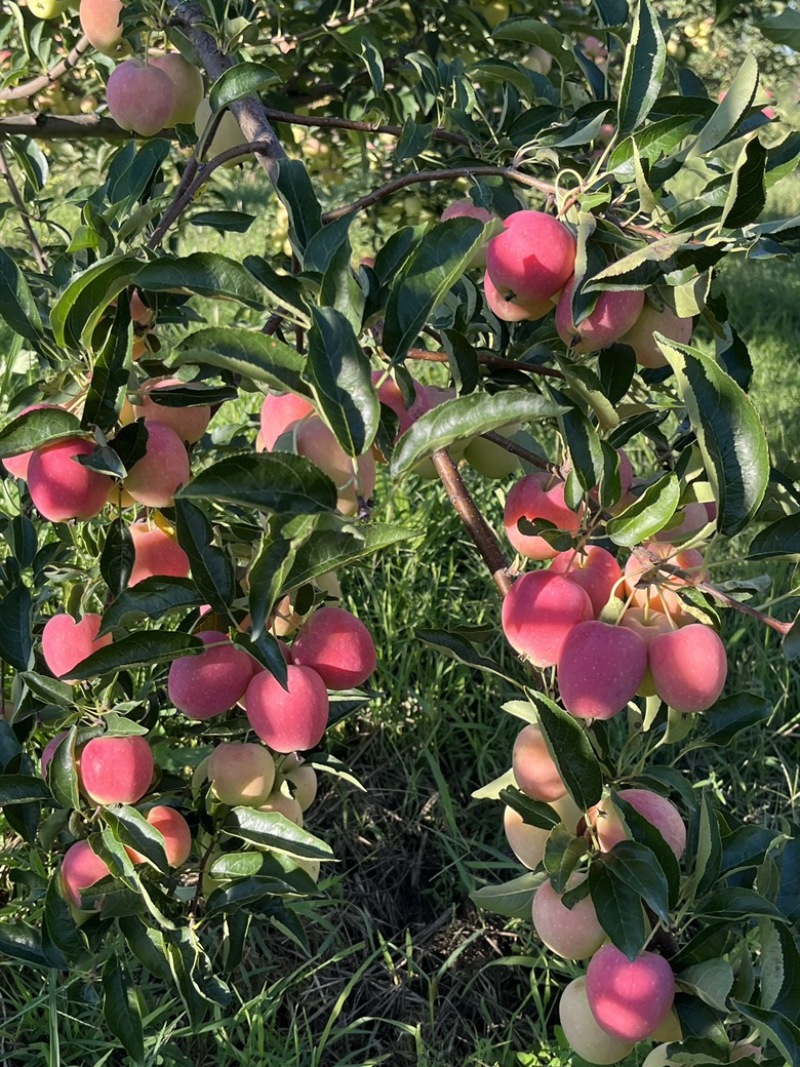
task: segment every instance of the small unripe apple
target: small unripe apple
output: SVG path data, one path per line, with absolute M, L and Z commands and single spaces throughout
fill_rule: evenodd
M 49 20 L 57 17 L 66 11 L 72 2 L 72 0 L 28 0 L 27 6 L 33 15 L 43 20 Z
M 567 790 L 556 765 L 548 749 L 540 725 L 528 724 L 519 733 L 514 743 L 512 761 L 514 777 L 519 788 L 529 797 L 549 803 L 566 795 Z
M 231 806 L 243 805 L 256 807 L 265 802 L 272 790 L 275 779 L 275 764 L 271 753 L 264 746 L 250 743 L 228 743 L 218 745 L 209 758 L 207 774 L 221 803 Z
M 587 979 L 584 975 L 570 982 L 561 994 L 559 1005 L 559 1019 L 567 1042 L 572 1051 L 592 1064 L 603 1065 L 614 1064 L 625 1058 L 633 1050 L 634 1042 L 618 1039 L 605 1032 L 598 1024 L 590 1008 L 586 988 Z
M 600 924 L 592 898 L 588 895 L 569 909 L 562 902 L 563 893 L 557 893 L 548 879 L 535 891 L 532 904 L 532 917 L 534 928 L 545 946 L 562 958 L 580 960 L 588 958 L 594 954 L 606 939 L 606 932 Z M 567 890 L 574 889 L 584 881 L 587 875 L 573 874 L 567 884 Z
M 668 365 L 668 361 L 654 340 L 654 333 L 658 333 L 681 344 L 689 344 L 692 336 L 693 318 L 679 318 L 669 307 L 665 307 L 660 311 L 646 302 L 641 313 L 629 330 L 619 339 L 620 343 L 628 345 L 633 348 L 637 362 L 643 367 L 656 368 Z

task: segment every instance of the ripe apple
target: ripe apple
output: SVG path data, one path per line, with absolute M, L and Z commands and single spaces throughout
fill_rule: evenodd
M 644 293 L 639 290 L 605 291 L 601 293 L 593 311 L 577 325 L 572 320 L 572 301 L 575 285 L 574 279 L 563 288 L 556 310 L 556 329 L 562 341 L 574 354 L 585 354 L 606 348 L 622 337 L 633 325 L 641 314 L 644 302 Z
M 87 520 L 100 513 L 107 500 L 112 481 L 109 477 L 77 462 L 77 457 L 92 454 L 95 449 L 94 443 L 81 438 L 72 437 L 33 451 L 28 468 L 28 488 L 34 504 L 43 517 L 55 522 L 76 519 Z
M 566 578 L 548 571 L 535 571 L 524 574 L 514 582 L 502 605 L 502 624 L 504 633 L 511 646 L 538 667 L 554 666 L 559 658 L 563 644 L 572 628 L 593 618 L 592 602 L 583 588 Z
M 562 992 L 559 1004 L 559 1019 L 567 1042 L 572 1051 L 590 1063 L 599 1065 L 614 1064 L 625 1058 L 633 1050 L 634 1042 L 613 1037 L 599 1026 L 590 1008 L 587 993 L 587 980 L 585 975 L 572 980 Z
M 80 778 L 83 791 L 93 802 L 104 805 L 118 803 L 134 804 L 142 798 L 151 786 L 154 770 L 153 753 L 146 739 L 140 735 L 113 737 L 104 735 L 90 740 L 82 750 L 80 764 Z
M 157 525 L 152 525 L 146 520 L 133 522 L 129 528 L 134 547 L 134 562 L 127 587 L 132 587 L 147 578 L 155 576 L 185 578 L 190 574 L 190 562 L 188 556 L 172 537 Z
M 47 666 L 56 677 L 64 679 L 80 663 L 95 651 L 110 644 L 113 639 L 111 633 L 97 638 L 103 617 L 94 613 L 88 613 L 76 622 L 69 614 L 61 613 L 48 618 L 42 633 L 42 654 Z
M 106 97 L 109 111 L 118 125 L 143 137 L 153 136 L 168 126 L 175 104 L 175 91 L 171 79 L 165 72 L 150 64 L 146 65 L 138 59 L 130 59 L 119 64 L 110 75 L 106 90 Z
M 487 272 L 495 288 L 503 294 L 512 293 L 514 301 L 539 303 L 550 299 L 566 284 L 573 272 L 577 245 L 572 231 L 557 219 L 540 211 L 523 210 L 510 214 L 504 221 L 504 231 L 490 240 L 487 246 Z
M 169 866 L 174 868 L 182 866 L 190 856 L 192 843 L 191 830 L 184 816 L 175 808 L 165 805 L 156 805 L 147 812 L 146 818 L 148 823 L 161 834 L 164 840 L 164 848 Z M 125 846 L 128 854 L 135 864 L 146 862 L 145 856 L 129 846 Z
M 106 55 L 116 57 L 126 50 L 120 18 L 123 8 L 122 0 L 80 0 L 79 17 L 81 28 L 94 48 Z
M 324 682 L 312 668 L 292 664 L 287 667 L 287 690 L 267 671 L 258 672 L 249 684 L 245 696 L 246 713 L 251 726 L 264 743 L 274 751 L 284 753 L 311 749 L 319 743 L 327 727 L 329 710 L 328 694 Z
M 65 853 L 61 864 L 60 879 L 64 896 L 75 909 L 81 909 L 81 893 L 111 874 L 109 867 L 92 849 L 88 841 L 80 840 L 71 845 Z
M 641 637 L 632 630 L 590 619 L 574 626 L 565 637 L 557 661 L 557 674 L 562 701 L 566 709 L 576 717 L 606 720 L 621 712 L 637 692 L 647 669 L 647 647 Z
M 656 635 L 649 644 L 648 661 L 656 693 L 671 707 L 680 712 L 689 713 L 704 711 L 718 700 L 724 687 L 727 675 L 727 658 L 724 644 L 714 629 L 701 623 L 692 623 L 682 628 Z
M 529 797 L 549 803 L 566 795 L 567 789 L 546 744 L 541 728 L 535 724 L 528 724 L 519 733 L 513 746 L 512 764 L 515 780 L 520 789 Z
M 654 340 L 654 333 L 658 332 L 669 339 L 682 344 L 689 344 L 692 336 L 693 318 L 680 318 L 667 305 L 660 311 L 649 303 L 645 303 L 640 315 L 626 333 L 619 339 L 620 343 L 628 345 L 633 348 L 637 362 L 643 367 L 656 368 L 669 365 L 667 360 Z
M 622 571 L 615 557 L 602 547 L 595 545 L 586 545 L 581 551 L 569 550 L 559 553 L 553 558 L 549 568 L 551 572 L 560 574 L 584 588 L 591 600 L 595 616 L 599 616 L 611 597 L 621 587 Z
M 606 932 L 600 924 L 591 896 L 587 895 L 569 910 L 562 902 L 563 893 L 557 893 L 548 879 L 534 893 L 532 905 L 532 917 L 534 928 L 545 946 L 562 958 L 580 960 L 591 957 L 606 940 Z M 567 882 L 567 890 L 574 889 L 586 880 L 586 874 L 574 873 Z
M 602 1030 L 621 1041 L 636 1042 L 647 1038 L 665 1021 L 672 1007 L 675 993 L 675 981 L 671 967 L 665 958 L 652 952 L 644 952 L 631 962 L 615 945 L 606 944 L 595 953 L 588 966 L 586 976 L 586 995 L 591 1012 Z
M 171 703 L 190 718 L 201 720 L 208 719 L 232 709 L 243 696 L 253 676 L 253 661 L 246 651 L 236 646 L 223 632 L 208 630 L 195 634 L 208 648 L 200 654 L 180 657 L 172 662 L 168 675 L 168 693 Z
M 630 804 L 638 813 L 659 831 L 667 844 L 679 860 L 686 847 L 686 826 L 676 806 L 666 798 L 649 790 L 630 788 L 619 790 L 619 797 Z M 619 809 L 608 796 L 587 814 L 588 821 L 594 826 L 601 851 L 608 852 L 618 843 L 628 838 Z
M 524 517 L 532 523 L 539 519 L 553 524 L 556 528 L 571 534 L 578 534 L 583 514 L 583 506 L 576 513 L 566 505 L 564 497 L 564 482 L 544 472 L 533 472 L 520 479 L 509 492 L 504 509 L 504 525 L 509 541 L 518 552 L 530 559 L 539 560 L 552 559 L 559 552 L 541 536 L 522 533 L 518 527 L 519 520 Z
M 344 690 L 359 686 L 369 678 L 376 668 L 376 650 L 371 634 L 363 622 L 344 609 L 331 606 L 322 606 L 315 611 L 300 628 L 291 649 L 293 664 L 310 667 L 320 676 L 329 690 Z
M 275 763 L 271 753 L 264 746 L 251 743 L 225 743 L 217 746 L 209 758 L 207 773 L 217 796 L 222 803 L 231 806 L 243 805 L 256 807 L 265 802 L 272 790 L 275 780 Z

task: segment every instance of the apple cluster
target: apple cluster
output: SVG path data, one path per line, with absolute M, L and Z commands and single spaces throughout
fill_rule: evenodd
M 541 211 L 524 209 L 511 214 L 503 220 L 503 231 L 488 242 L 485 257 L 484 296 L 490 309 L 501 321 L 512 322 L 541 319 L 555 308 L 555 325 L 559 336 L 572 354 L 579 355 L 598 351 L 618 342 L 630 346 L 641 366 L 653 368 L 665 366 L 667 361 L 653 339 L 656 332 L 680 343 L 689 343 L 692 333 L 692 318 L 679 318 L 671 308 L 647 303 L 642 290 L 609 290 L 601 292 L 593 309 L 576 323 L 573 316 L 573 300 L 578 279 L 574 275 L 577 245 L 573 232 L 558 219 Z M 457 212 L 488 221 L 489 213 L 465 200 Z
M 623 569 L 613 554 L 599 545 L 585 544 L 581 548 L 558 552 L 546 537 L 528 529 L 543 522 L 576 538 L 579 534 L 586 509 L 570 510 L 564 499 L 564 481 L 543 471 L 524 476 L 513 486 L 506 499 L 504 521 L 508 539 L 520 555 L 537 562 L 549 562 L 548 568 L 526 572 L 516 579 L 502 605 L 503 631 L 511 646 L 536 668 L 555 667 L 562 701 L 567 711 L 582 719 L 608 719 L 620 713 L 636 695 L 658 695 L 670 707 L 684 713 L 704 712 L 719 699 L 727 677 L 727 656 L 719 635 L 684 609 L 678 591 L 704 578 L 704 562 L 699 550 L 677 548 L 664 541 L 646 542 L 632 552 Z M 622 478 L 624 490 L 630 490 L 630 474 Z M 621 472 L 630 471 L 628 460 L 620 463 Z M 695 521 L 689 516 L 682 518 L 681 526 Z

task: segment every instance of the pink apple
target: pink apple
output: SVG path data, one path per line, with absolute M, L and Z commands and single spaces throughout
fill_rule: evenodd
M 588 1004 L 599 1026 L 608 1034 L 622 1041 L 636 1042 L 647 1038 L 669 1015 L 675 995 L 675 982 L 672 970 L 666 959 L 652 952 L 645 952 L 631 962 L 615 945 L 608 944 L 601 947 L 590 960 L 586 976 L 586 989 Z
M 44 627 L 42 635 L 42 654 L 47 666 L 57 678 L 66 678 L 74 668 L 95 651 L 110 644 L 113 639 L 111 633 L 98 638 L 98 634 L 102 621 L 102 616 L 89 612 L 76 622 L 69 614 L 61 613 L 49 618 Z
M 546 539 L 540 536 L 522 533 L 518 527 L 519 519 L 525 518 L 532 522 L 541 519 L 552 524 L 558 529 L 574 535 L 579 531 L 583 513 L 582 506 L 577 513 L 566 505 L 564 497 L 564 482 L 544 472 L 534 472 L 517 481 L 507 496 L 504 512 L 504 524 L 507 536 L 513 547 L 524 556 L 536 560 L 552 559 L 559 551 L 550 545 Z
M 632 630 L 592 620 L 580 623 L 570 630 L 561 647 L 557 662 L 557 674 L 562 702 L 569 712 L 579 718 L 608 719 L 622 711 L 634 696 L 644 677 L 647 666 L 647 647 L 640 637 Z
M 649 646 L 648 661 L 656 692 L 668 705 L 678 711 L 688 713 L 704 711 L 717 701 L 724 687 L 727 675 L 727 658 L 724 644 L 714 629 L 700 623 L 692 623 L 678 630 L 655 636 Z
M 537 571 L 524 574 L 515 581 L 502 604 L 502 624 L 505 635 L 511 646 L 538 667 L 552 666 L 557 662 L 567 635 L 577 625 L 594 617 L 591 601 L 585 590 L 565 577 L 545 571 Z
M 560 553 L 552 559 L 550 571 L 563 575 L 584 588 L 591 600 L 595 616 L 599 616 L 608 601 L 621 587 L 622 571 L 615 557 L 602 547 L 594 545 L 586 545 L 582 551 L 568 550 Z

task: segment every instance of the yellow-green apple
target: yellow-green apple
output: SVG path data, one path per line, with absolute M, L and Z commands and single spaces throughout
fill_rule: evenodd
M 603 1065 L 614 1064 L 625 1058 L 633 1050 L 634 1042 L 613 1037 L 600 1027 L 589 1006 L 586 986 L 587 980 L 585 975 L 572 980 L 562 992 L 559 1004 L 559 1020 L 570 1049 L 591 1064 Z
M 224 743 L 217 746 L 211 754 L 207 767 L 207 774 L 220 801 L 228 806 L 258 806 L 266 801 L 275 783 L 275 763 L 270 751 L 261 745 L 250 743 Z
M 567 791 L 556 764 L 547 746 L 541 727 L 536 724 L 528 724 L 520 731 L 513 746 L 512 765 L 515 780 L 520 789 L 529 797 L 549 803 L 566 795 Z
M 645 303 L 640 316 L 623 336 L 619 338 L 620 343 L 628 345 L 633 349 L 637 361 L 642 367 L 655 368 L 666 366 L 668 362 L 654 339 L 654 334 L 659 333 L 668 339 L 683 344 L 690 344 L 693 330 L 693 318 L 679 318 L 667 305 L 660 311 L 649 303 Z
M 246 142 L 237 121 L 231 112 L 227 110 L 222 115 L 210 144 L 206 146 L 205 157 L 210 159 L 229 149 L 240 146 Z M 198 105 L 194 119 L 195 130 L 198 138 L 202 136 L 210 121 L 212 113 L 208 97 L 203 97 Z M 246 157 L 237 157 L 227 162 L 224 166 L 229 167 L 234 167 Z
M 174 103 L 172 111 L 166 125 L 171 126 L 179 123 L 190 124 L 194 122 L 198 107 L 203 97 L 204 90 L 202 74 L 178 52 L 172 52 L 165 55 L 150 57 L 150 65 L 157 68 L 166 74 L 172 83 L 174 92 Z
M 535 870 L 543 859 L 546 843 L 551 831 L 547 829 L 525 823 L 520 815 L 512 807 L 505 805 L 503 815 L 503 825 L 507 840 L 518 861 L 531 870 Z M 584 818 L 583 813 L 568 794 L 551 804 L 560 817 L 563 824 L 570 832 L 575 833 L 579 823 Z
M 534 928 L 545 946 L 562 958 L 580 960 L 588 958 L 594 954 L 606 939 L 606 932 L 600 924 L 594 904 L 589 894 L 568 909 L 562 902 L 563 894 L 556 891 L 548 879 L 535 892 L 532 904 L 532 917 Z M 586 874 L 572 873 L 567 884 L 567 890 L 575 889 L 586 880 Z

